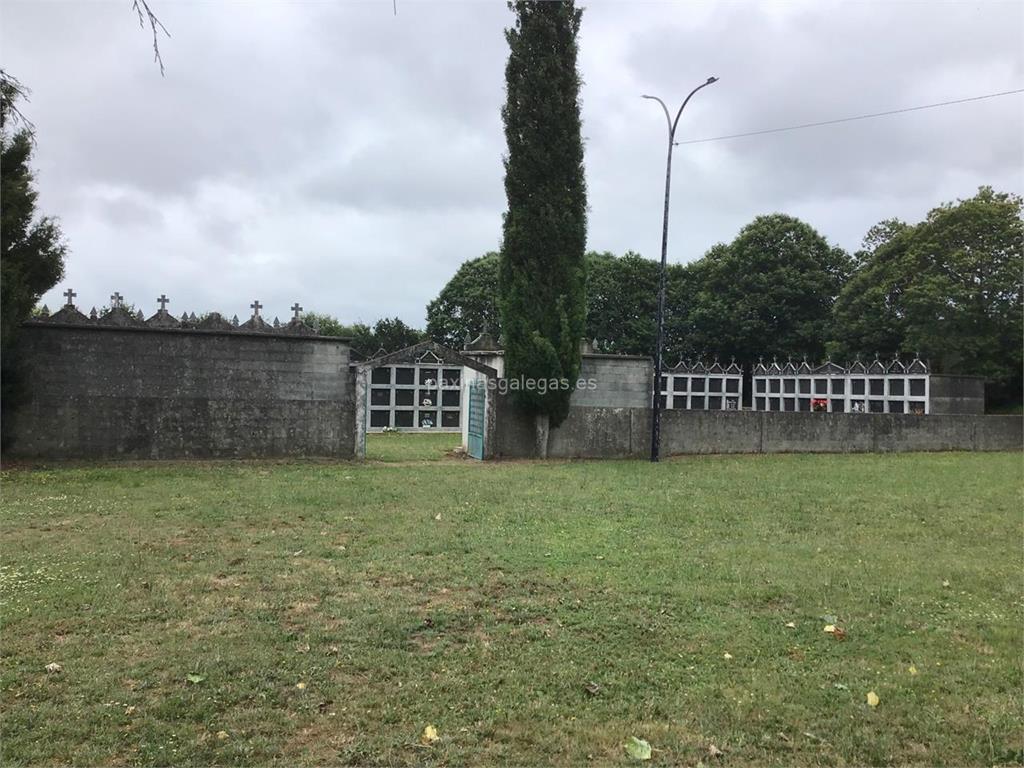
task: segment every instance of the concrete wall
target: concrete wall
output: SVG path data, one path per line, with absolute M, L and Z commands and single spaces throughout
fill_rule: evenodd
M 594 380 L 595 388 L 585 386 L 574 391 L 569 417 L 559 429 L 551 430 L 549 436 L 549 455 L 553 457 L 572 456 L 607 457 L 627 456 L 643 451 L 641 443 L 649 444 L 650 437 L 637 436 L 639 428 L 633 426 L 633 421 L 647 419 L 653 381 L 653 370 L 650 358 L 614 355 L 585 354 L 582 359 L 580 380 Z M 487 458 L 535 457 L 535 421 L 515 410 L 511 396 L 495 390 L 490 393 L 492 416 L 486 454 Z M 493 367 L 503 369 L 503 360 L 490 357 L 485 362 Z
M 587 354 L 582 356 L 580 378 L 593 381 L 596 386 L 593 390 L 588 387 L 577 389 L 572 398 L 572 405 L 585 407 L 628 408 L 644 408 L 650 406 L 653 380 L 653 364 L 649 358 L 641 357 L 613 355 Z
M 797 452 L 820 453 L 930 451 L 961 450 L 969 451 L 1020 450 L 1024 447 L 1024 420 L 1019 416 L 864 414 L 826 413 L 784 413 L 670 410 L 662 413 L 662 455 L 726 453 L 776 453 Z M 644 408 L 606 408 L 574 407 L 560 429 L 550 431 L 549 458 L 582 458 L 649 457 L 651 409 Z M 507 399 L 499 397 L 495 458 L 535 457 L 533 422 L 517 413 Z
M 535 435 L 535 420 L 517 411 L 510 395 L 501 393 L 496 389 L 489 392 L 492 420 L 489 424 L 488 439 L 485 444 L 485 454 L 487 458 L 530 458 L 536 456 Z
M 572 400 L 573 406 L 602 407 L 647 407 L 651 401 L 651 389 L 653 381 L 653 363 L 648 357 L 591 353 L 583 353 L 581 361 L 580 379 L 594 381 L 594 389 L 584 387 L 575 391 Z M 499 378 L 504 377 L 504 351 L 488 351 L 464 350 L 462 354 L 495 369 Z
M 548 443 L 549 457 L 591 457 L 610 458 L 639 455 L 649 449 L 650 437 L 644 434 L 641 422 L 646 423 L 646 409 L 632 408 L 576 407 L 571 409 L 569 416 L 558 429 L 550 431 Z
M 929 375 L 929 409 L 931 414 L 983 414 L 985 410 L 985 381 L 983 377 L 934 374 Z
M 342 340 L 277 334 L 169 329 L 53 326 L 28 324 L 20 335 L 27 399 L 14 418 L 12 454 L 27 457 L 58 458 L 100 458 L 267 457 L 297 455 L 352 457 L 354 444 L 354 402 L 348 343 Z

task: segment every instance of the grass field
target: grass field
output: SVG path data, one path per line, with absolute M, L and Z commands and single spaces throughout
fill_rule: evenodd
M 1022 456 L 976 454 L 700 457 L 662 462 L 490 463 L 444 458 L 458 438 L 371 437 L 369 463 L 213 463 L 14 469 L 2 473 L 2 765 L 367 764 L 375 765 L 620 764 L 630 762 L 622 745 L 634 735 L 650 742 L 661 765 L 1019 764 L 1024 757 L 1022 720 Z M 420 743 L 427 725 L 437 728 L 438 741 Z
M 399 462 L 404 461 L 438 461 L 451 458 L 451 452 L 461 445 L 461 435 L 457 433 L 381 433 L 367 435 L 367 461 Z

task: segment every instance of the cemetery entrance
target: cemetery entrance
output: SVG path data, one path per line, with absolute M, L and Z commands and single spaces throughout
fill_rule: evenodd
M 370 432 L 397 429 L 404 431 L 458 432 L 461 428 L 461 402 L 462 368 L 446 366 L 436 354 L 428 350 L 413 362 L 399 362 L 374 368 L 371 373 L 368 428 Z
M 469 386 L 468 399 L 467 430 L 468 439 L 466 445 L 466 449 L 469 456 L 476 459 L 483 460 L 484 454 L 486 383 L 481 381 L 475 381 Z
M 365 457 L 365 437 L 367 433 L 391 431 L 408 432 L 445 432 L 462 434 L 462 448 L 474 458 L 483 459 L 488 405 L 487 380 L 496 376 L 495 369 L 433 342 L 424 342 L 408 348 L 374 358 L 355 366 L 356 416 L 356 457 Z

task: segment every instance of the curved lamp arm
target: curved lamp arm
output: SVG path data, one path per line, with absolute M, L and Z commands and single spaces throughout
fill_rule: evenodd
M 693 89 L 684 100 L 677 113 L 674 120 L 671 119 L 669 111 L 664 102 L 659 98 L 655 96 L 643 95 L 642 98 L 648 99 L 656 101 L 661 105 L 666 117 L 670 141 L 674 143 L 674 136 L 677 125 L 683 111 L 693 95 L 703 88 L 718 81 L 717 77 L 711 76 L 705 82 Z
M 647 95 L 643 95 L 642 98 L 657 101 L 661 106 L 664 112 L 666 119 L 666 121 L 670 136 L 674 133 L 674 129 L 672 123 L 669 111 L 665 103 L 659 97 Z

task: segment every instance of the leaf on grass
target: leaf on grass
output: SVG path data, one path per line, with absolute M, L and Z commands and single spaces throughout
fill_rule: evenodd
M 846 631 L 840 627 L 836 627 L 832 635 L 835 640 L 844 640 L 846 636 Z
M 46 665 L 45 670 L 47 673 L 54 674 L 58 673 L 62 671 L 62 666 L 57 663 L 53 662 Z
M 584 690 L 591 696 L 596 696 L 600 691 L 600 686 L 596 683 L 592 681 L 588 681 L 584 686 Z
M 623 745 L 627 754 L 631 759 L 639 761 L 651 760 L 652 750 L 651 745 L 645 740 L 632 736 L 630 741 Z
M 185 676 L 188 683 L 194 684 L 198 684 L 202 682 L 206 679 L 205 676 L 200 675 L 192 673 Z
M 420 740 L 425 745 L 431 745 L 439 740 L 439 736 L 436 727 L 428 724 L 422 732 Z
M 878 695 L 873 691 L 867 692 L 866 699 L 867 703 L 870 707 L 874 708 L 878 706 L 880 702 Z
M 835 633 L 837 627 L 833 624 L 828 624 L 824 626 L 823 631 L 830 634 Z
M 724 752 L 715 745 L 711 744 L 708 748 L 708 757 L 713 758 L 724 756 Z
M 722 657 L 726 660 L 730 660 L 734 658 L 732 654 L 728 652 L 725 652 Z
M 790 628 L 796 628 L 796 623 L 792 621 L 785 623 L 785 627 Z
M 306 684 L 307 683 L 299 681 L 301 682 L 297 683 L 295 687 L 299 690 L 303 690 L 306 688 Z
M 434 520 L 436 521 L 440 521 L 442 518 L 442 517 L 441 513 L 439 513 L 434 516 Z
M 216 735 L 216 738 L 221 741 L 227 740 L 229 737 L 229 733 L 223 730 L 219 730 Z
M 915 665 L 911 664 L 908 669 L 909 674 L 912 676 L 916 676 L 918 673 L 918 671 Z

